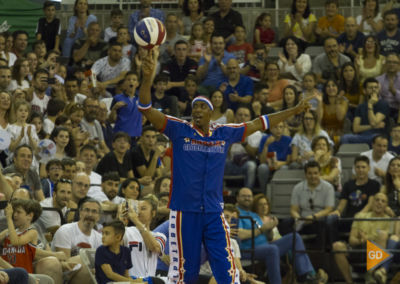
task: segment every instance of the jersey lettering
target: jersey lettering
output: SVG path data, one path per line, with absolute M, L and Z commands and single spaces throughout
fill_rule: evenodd
M 133 248 L 139 248 L 137 249 L 141 252 L 143 248 L 143 246 L 142 242 L 138 242 L 134 241 L 135 242 L 129 242 L 129 247 L 132 252 Z

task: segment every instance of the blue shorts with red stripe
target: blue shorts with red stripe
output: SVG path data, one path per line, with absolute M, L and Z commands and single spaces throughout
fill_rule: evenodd
M 212 271 L 217 283 L 232 284 L 239 283 L 239 272 L 234 263 L 233 251 L 230 244 L 229 227 L 222 213 L 186 212 L 171 210 L 170 217 L 169 238 L 170 266 L 168 275 L 169 283 L 180 283 L 191 284 L 196 282 L 198 277 L 201 261 L 201 243 L 205 246 Z

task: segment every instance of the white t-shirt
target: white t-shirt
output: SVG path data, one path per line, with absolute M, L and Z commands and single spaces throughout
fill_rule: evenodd
M 8 65 L 10 67 L 12 67 L 17 59 L 17 56 L 13 53 L 9 52 L 8 55 L 9 56 Z M 6 56 L 4 51 L 1 52 L 1 57 L 6 60 L 7 60 Z
M 100 203 L 106 201 L 110 201 L 113 203 L 118 205 L 124 202 L 125 202 L 125 198 L 118 196 L 119 195 L 115 196 L 112 200 L 109 200 L 109 199 L 103 191 L 98 191 L 97 189 L 92 191 L 90 197 L 100 202 Z
M 368 175 L 370 179 L 373 179 L 377 181 L 381 184 L 383 184 L 383 182 L 382 178 L 377 176 L 375 173 L 375 168 L 378 168 L 386 172 L 390 161 L 394 156 L 388 152 L 385 153 L 380 160 L 376 162 L 372 157 L 372 153 L 373 151 L 372 149 L 367 151 L 360 154 L 361 155 L 368 157 L 370 162 L 370 169 Z M 353 173 L 355 173 L 354 168 L 353 166 Z
M 249 145 L 254 148 L 258 148 L 262 137 L 262 133 L 259 131 L 257 131 L 255 132 L 247 137 L 246 137 L 245 141 L 248 142 Z M 241 143 L 233 143 L 229 152 L 229 159 L 232 160 L 234 156 L 243 154 L 247 153 L 245 149 Z
M 92 229 L 90 236 L 85 235 L 78 227 L 78 221 L 73 223 L 65 224 L 58 229 L 54 236 L 52 243 L 52 250 L 55 252 L 56 248 L 71 249 L 71 256 L 75 256 L 79 254 L 79 250 L 82 248 L 93 248 L 97 249 L 102 243 L 102 235 L 98 232 L 96 230 Z
M 117 32 L 114 32 L 111 27 L 107 27 L 104 31 L 104 40 L 105 42 L 109 42 L 110 39 L 117 36 Z
M 39 219 L 35 222 L 39 225 L 43 232 L 45 232 L 47 228 L 53 227 L 56 226 L 61 226 L 61 219 L 59 213 L 58 213 L 54 211 L 43 210 L 41 215 Z M 52 197 L 48 197 L 40 202 L 41 207 L 47 207 L 54 208 L 53 202 L 53 198 Z M 65 215 L 67 211 L 67 207 L 65 207 L 61 209 L 63 215 Z
M 93 73 L 97 75 L 97 79 L 103 82 L 106 81 L 114 79 L 119 76 L 121 72 L 130 70 L 130 65 L 131 63 L 129 59 L 125 57 L 122 57 L 119 63 L 115 66 L 110 66 L 108 60 L 108 56 L 106 56 L 96 61 L 93 65 L 91 69 Z
M 31 135 L 33 140 L 37 143 L 39 142 L 39 138 L 38 138 L 35 125 L 31 124 L 26 124 L 25 128 L 24 129 L 24 135 L 21 140 L 18 146 L 21 145 L 26 144 L 30 145 L 30 143 L 28 135 L 28 131 L 29 125 L 31 128 Z M 18 125 L 14 124 L 12 124 L 8 126 L 7 130 L 11 135 L 12 140 L 17 140 L 20 135 L 22 127 Z
M 92 171 L 89 177 L 90 179 L 90 187 L 88 192 L 87 195 L 88 196 L 97 200 L 97 196 L 101 195 L 102 192 L 104 194 L 101 187 L 102 179 L 101 175 L 93 171 Z
M 51 134 L 51 133 L 55 127 L 55 126 L 54 122 L 47 118 L 45 118 L 43 124 L 43 129 L 47 134 Z
M 50 97 L 46 95 L 41 99 L 37 96 L 35 92 L 33 92 L 33 98 L 31 102 L 31 104 L 32 110 L 40 113 L 43 115 L 47 109 L 47 106 L 50 99 Z
M 10 83 L 9 87 L 8 85 L 8 90 L 12 92 L 13 91 L 14 91 L 19 88 L 22 89 L 28 89 L 30 86 L 29 82 L 26 80 L 22 80 L 22 81 L 20 86 L 16 80 L 12 80 Z
M 373 29 L 371 25 L 366 21 L 364 21 L 363 26 L 363 31 L 364 35 L 374 35 L 376 34 Z M 378 13 L 376 17 L 372 20 L 376 23 L 383 19 L 382 18 L 381 13 Z M 362 21 L 362 15 L 358 15 L 356 18 L 357 25 L 361 25 L 360 24 Z
M 156 271 L 158 258 L 158 254 L 155 253 L 148 250 L 141 234 L 136 227 L 126 227 L 124 238 L 123 237 L 124 246 L 128 247 L 131 251 L 132 268 L 129 271 L 129 275 L 137 277 L 141 277 L 156 276 Z M 160 245 L 162 254 L 164 250 L 166 242 L 166 237 L 164 234 L 156 232 L 151 232 Z

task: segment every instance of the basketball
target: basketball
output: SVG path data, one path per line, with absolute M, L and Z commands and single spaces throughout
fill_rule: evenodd
M 137 44 L 142 47 L 146 49 L 152 49 L 153 47 L 161 45 L 165 41 L 166 35 L 166 31 L 164 26 L 162 22 L 155 18 L 151 17 L 146 17 L 138 22 L 134 28 L 134 38 Z

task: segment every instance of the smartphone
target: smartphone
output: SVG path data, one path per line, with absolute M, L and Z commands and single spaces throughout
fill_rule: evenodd
M 5 209 L 7 207 L 8 203 L 8 201 L 6 200 L 4 201 L 0 201 L 0 210 L 3 209 Z
M 239 219 L 237 218 L 231 218 L 230 227 L 230 228 L 237 229 L 239 224 Z
M 54 78 L 48 78 L 47 82 L 49 83 L 47 84 L 56 84 L 56 79 Z

